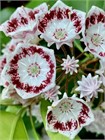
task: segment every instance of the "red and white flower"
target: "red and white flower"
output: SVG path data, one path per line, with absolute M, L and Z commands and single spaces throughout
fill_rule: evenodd
M 82 79 L 83 80 L 76 82 L 80 85 L 76 88 L 76 91 L 80 91 L 80 98 L 81 98 L 85 97 L 87 101 L 91 101 L 89 100 L 93 97 L 96 97 L 97 99 L 98 94 L 97 96 L 98 92 L 103 92 L 103 88 L 102 90 L 100 87 L 102 83 L 101 79 L 100 81 L 98 76 L 99 75 L 97 75 L 93 77 L 91 77 L 93 76 L 89 73 L 87 77 L 86 78 L 83 74 Z
M 83 25 L 84 27 L 85 17 L 85 13 L 81 11 L 77 10 L 72 10 L 72 7 L 70 7 L 64 4 L 62 1 L 58 0 L 49 11 L 49 12 L 44 15 L 45 16 L 40 17 L 39 22 L 38 28 L 41 34 L 41 37 L 45 39 L 48 43 L 48 46 L 50 46 L 54 43 L 56 43 L 57 50 L 58 49 L 62 46 L 60 45 L 66 44 L 71 47 L 72 47 L 72 43 L 75 38 L 77 38 L 77 36 L 82 30 Z
M 78 73 L 77 72 L 77 68 L 80 66 L 77 64 L 79 61 L 80 60 L 75 60 L 75 58 L 73 56 L 71 59 L 69 55 L 67 55 L 67 59 L 63 59 L 63 63 L 60 65 L 64 67 L 61 69 L 65 70 L 65 72 L 66 74 L 70 72 L 71 76 L 73 73 L 74 72 Z
M 53 132 L 58 132 L 70 138 L 70 139 L 74 139 L 74 138 L 79 132 L 83 127 L 84 126 L 89 125 L 94 119 L 93 112 L 92 114 L 91 110 L 87 104 L 82 100 L 78 98 L 74 97 L 67 97 L 66 93 L 65 93 L 62 99 L 58 101 L 54 102 L 53 102 L 52 106 L 49 106 L 48 109 L 46 119 L 46 129 Z
M 104 49 L 105 43 L 105 12 L 101 9 L 95 6 L 91 6 L 93 7 L 91 8 L 87 15 L 86 21 L 85 25 L 86 23 L 85 31 L 83 35 L 84 40 L 86 47 L 86 49 L 84 49 L 89 51 L 96 56 L 102 59 L 105 58 L 105 47 Z
M 56 65 L 56 64 L 53 50 L 40 46 L 27 44 L 19 43 L 11 59 L 6 66 L 4 72 L 4 76 L 8 83 L 12 84 L 14 87 L 17 93 L 24 99 L 25 99 L 37 96 L 38 95 L 43 92 L 45 92 L 51 88 L 55 86 Z
M 19 40 L 19 39 L 24 41 L 25 38 L 25 41 L 29 41 L 33 39 L 37 36 L 37 17 L 42 14 L 48 10 L 48 8 L 46 4 L 47 3 L 44 3 L 34 9 L 31 9 L 23 7 L 24 6 L 17 8 L 17 9 L 11 16 L 9 20 L 4 23 L 0 26 L 0 30 L 4 32 L 6 35 L 14 38 Z

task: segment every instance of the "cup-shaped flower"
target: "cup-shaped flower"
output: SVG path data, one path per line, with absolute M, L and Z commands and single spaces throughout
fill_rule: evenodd
M 77 73 L 77 68 L 80 66 L 77 64 L 79 61 L 80 60 L 75 60 L 75 58 L 73 56 L 71 59 L 69 55 L 67 55 L 67 59 L 63 59 L 63 63 L 61 64 L 63 71 L 64 69 L 66 74 L 69 73 L 72 75 L 74 71 L 75 72 Z
M 4 32 L 6 35 L 14 38 L 17 39 L 28 41 L 29 39 L 29 41 L 35 37 L 37 36 L 37 16 L 38 16 L 47 11 L 48 9 L 47 5 L 45 4 L 47 3 L 44 3 L 39 6 L 33 9 L 26 8 L 22 6 L 22 7 L 17 8 L 16 10 L 11 16 L 9 20 L 5 22 L 0 26 L 0 30 Z
M 53 132 L 58 132 L 70 138 L 70 139 L 74 139 L 74 138 L 79 132 L 83 127 L 84 126 L 89 125 L 94 119 L 93 112 L 92 114 L 91 110 L 87 104 L 81 99 L 74 97 L 67 97 L 66 93 L 65 93 L 62 99 L 58 101 L 54 102 L 53 102 L 52 106 L 49 106 L 48 109 L 46 119 L 46 129 Z
M 91 77 L 93 76 L 89 73 L 87 77 L 86 78 L 83 74 L 82 79 L 82 80 L 77 82 L 79 86 L 76 88 L 76 91 L 80 91 L 80 98 L 81 98 L 85 97 L 87 101 L 91 101 L 89 100 L 93 97 L 96 97 L 96 99 L 98 95 L 96 94 L 99 92 L 103 92 L 103 88 L 102 90 L 100 87 L 102 83 L 101 79 L 100 81 L 98 75 Z
M 54 53 L 54 51 L 50 49 L 40 46 L 27 44 L 19 43 L 13 55 L 8 63 L 5 68 L 3 75 L 7 81 L 9 83 L 13 85 L 17 93 L 24 99 L 25 99 L 37 96 L 38 95 L 43 92 L 45 92 L 51 88 L 55 86 L 55 85 L 56 65 Z
M 103 59 L 105 58 L 105 47 L 104 49 L 105 43 L 105 12 L 101 9 L 95 6 L 92 6 L 92 7 L 88 13 L 87 16 L 86 21 L 85 25 L 86 24 L 84 33 L 83 34 L 84 41 L 86 46 L 86 49 L 84 50 L 87 50 L 91 52 L 91 53 L 100 58 Z
M 81 11 L 77 10 L 72 10 L 72 8 L 64 4 L 62 1 L 58 0 L 52 7 L 48 12 L 41 17 L 40 16 L 38 28 L 41 34 L 41 37 L 45 39 L 48 43 L 48 46 L 50 46 L 54 43 L 56 43 L 57 50 L 58 49 L 60 48 L 62 44 L 66 44 L 71 47 L 72 47 L 72 42 L 82 30 L 82 28 L 85 22 L 85 13 Z

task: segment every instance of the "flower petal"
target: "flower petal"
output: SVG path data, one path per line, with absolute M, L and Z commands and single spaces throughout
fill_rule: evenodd
M 41 46 L 32 45 L 28 44 L 24 44 L 20 43 L 17 47 L 10 61 L 9 61 L 4 73 L 5 76 L 9 83 L 13 84 L 14 87 L 19 95 L 24 99 L 30 98 L 38 95 L 43 92 L 45 92 L 51 88 L 55 86 L 55 77 L 56 73 L 55 69 L 56 65 L 55 58 L 53 50 L 50 49 L 50 50 Z
M 94 119 L 93 115 L 89 107 L 83 100 L 73 97 L 65 97 L 55 103 L 53 103 L 51 107 L 48 108 L 46 119 L 47 122 L 46 127 L 49 131 L 56 132 L 58 132 L 62 134 L 68 136 L 66 137 L 70 137 L 70 139 L 74 139 L 74 138 L 79 132 L 82 128 L 82 127 L 87 125 L 91 123 Z M 78 109 L 77 107 L 78 105 Z
M 36 8 L 32 10 L 33 9 L 26 8 L 22 6 L 22 7 L 17 8 L 17 9 L 11 16 L 9 20 L 4 23 L 0 26 L 0 30 L 4 32 L 6 35 L 11 37 L 20 39 L 22 40 L 24 38 L 28 38 L 26 37 L 32 35 L 36 34 L 37 30 L 37 19 L 36 21 L 37 16 L 47 11 L 47 5 L 44 3 L 42 4 Z
M 91 52 L 91 53 L 97 57 L 102 58 L 100 59 L 104 59 L 105 55 L 105 48 L 104 50 L 105 42 L 105 12 L 101 9 L 95 6 L 92 6 L 92 7 L 88 13 L 87 16 L 86 21 L 85 25 L 86 23 L 86 26 L 83 34 L 84 42 L 86 46 L 86 49 L 84 50 L 87 50 Z
M 48 13 L 47 13 L 39 19 L 39 23 L 38 28 L 41 34 L 41 38 L 42 37 L 47 41 L 49 45 L 53 45 L 51 44 L 56 43 L 57 50 L 58 49 L 62 46 L 60 45 L 66 44 L 70 46 L 71 46 L 73 39 L 75 39 L 77 36 L 81 31 L 84 24 L 85 18 L 85 13 L 78 10 L 72 10 L 72 8 L 64 4 L 62 1 L 58 0 L 49 11 Z

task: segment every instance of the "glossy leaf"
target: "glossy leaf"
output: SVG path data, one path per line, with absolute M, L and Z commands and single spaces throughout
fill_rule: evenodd
M 18 117 L 20 116 L 16 115 L 15 115 L 11 113 L 6 113 L 8 112 L 1 111 L 0 114 L 0 140 L 28 140 L 28 138 L 26 130 L 22 119 Z
M 4 22 L 9 19 L 9 18 L 11 15 L 15 10 L 15 8 L 5 8 L 1 10 L 0 13 L 0 18 L 1 16 L 0 20 L 0 24 Z

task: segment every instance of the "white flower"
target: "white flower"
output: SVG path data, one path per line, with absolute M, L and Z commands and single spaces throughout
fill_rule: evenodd
M 67 55 L 67 59 L 63 59 L 64 62 L 60 65 L 64 67 L 61 69 L 65 70 L 65 72 L 66 74 L 70 72 L 71 76 L 73 73 L 74 72 L 78 73 L 77 72 L 77 67 L 79 67 L 79 65 L 77 64 L 79 61 L 80 60 L 75 60 L 75 58 L 73 56 L 71 59 L 69 55 Z
M 93 110 L 94 118 L 95 116 L 95 121 L 90 124 L 91 125 L 86 126 L 86 130 L 92 132 L 92 133 L 103 134 L 105 137 L 105 113 L 100 110 Z
M 89 51 L 96 56 L 102 59 L 104 59 L 105 57 L 105 46 L 104 48 L 105 44 L 105 12 L 101 9 L 95 6 L 92 6 L 92 7 L 88 13 L 87 16 L 86 21 L 86 25 L 85 30 L 83 34 L 84 41 L 86 46 L 86 49 L 84 49 Z
M 100 88 L 101 83 L 103 82 L 98 79 L 99 78 L 98 75 L 97 75 L 93 77 L 91 76 L 93 75 L 89 74 L 88 75 L 86 78 L 83 74 L 82 79 L 83 80 L 76 82 L 80 85 L 76 88 L 76 91 L 80 91 L 80 98 L 85 97 L 87 101 L 91 101 L 89 100 L 93 97 L 96 97 L 97 99 L 97 93 L 99 92 L 103 92 L 103 90 L 101 89 Z
M 19 39 L 23 41 L 28 41 L 32 40 L 37 37 L 37 17 L 42 14 L 48 10 L 48 8 L 46 4 L 47 3 L 44 3 L 39 6 L 33 9 L 26 8 L 22 6 L 22 7 L 17 8 L 15 12 L 11 15 L 10 19 L 4 23 L 0 26 L 0 30 L 4 32 L 6 35 L 19 40 Z
M 42 95 L 43 95 L 45 99 L 49 99 L 50 101 L 54 101 L 58 100 L 58 95 L 62 94 L 61 93 L 59 90 L 60 87 L 59 86 L 55 86 L 49 90 L 48 91 L 43 93 Z
M 94 120 L 93 113 L 92 114 L 91 110 L 87 104 L 81 99 L 74 97 L 67 97 L 66 93 L 65 93 L 62 99 L 58 101 L 54 102 L 53 102 L 52 106 L 49 106 L 48 109 L 46 119 L 46 129 L 53 132 L 58 132 L 70 138 L 70 139 L 74 139 L 74 138 L 79 132 L 82 128 L 84 126 L 88 125 Z
M 9 83 L 13 85 L 17 93 L 24 99 L 31 98 L 36 96 L 42 93 L 47 91 L 53 87 L 55 86 L 56 65 L 56 64 L 53 50 L 41 46 L 26 44 L 19 43 L 13 55 L 7 65 L 6 65 L 2 75 L 7 81 Z
M 38 28 L 41 34 L 41 38 L 43 38 L 48 42 L 48 46 L 50 46 L 54 43 L 56 43 L 57 50 L 58 49 L 62 46 L 60 45 L 66 44 L 71 47 L 72 47 L 72 43 L 75 38 L 77 38 L 78 34 L 82 31 L 82 28 L 84 24 L 85 18 L 85 13 L 81 11 L 77 10 L 72 10 L 72 8 L 64 4 L 62 1 L 58 0 L 49 11 L 49 12 L 44 15 L 45 16 L 40 17 L 39 22 Z

